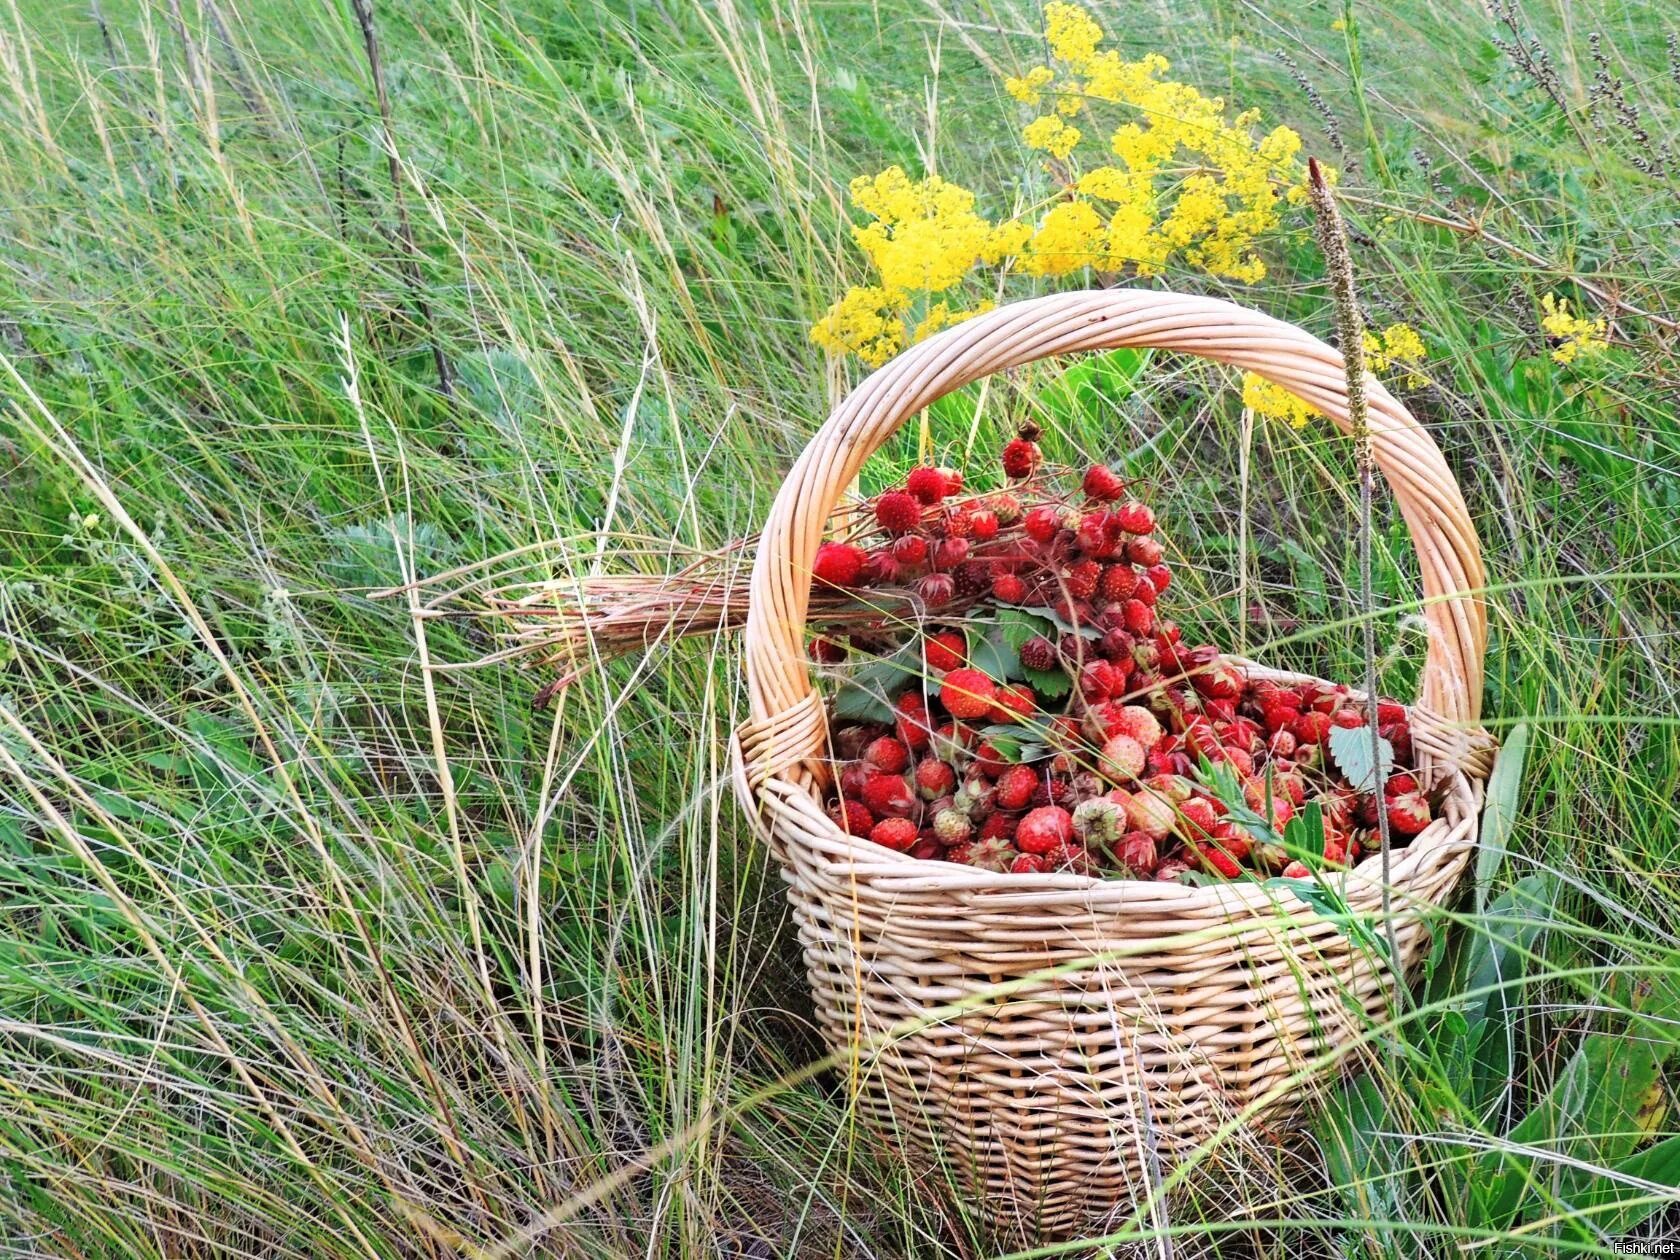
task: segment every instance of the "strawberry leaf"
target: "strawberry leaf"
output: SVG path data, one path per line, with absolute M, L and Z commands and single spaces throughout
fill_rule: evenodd
M 1377 763 L 1373 766 L 1371 729 L 1362 726 L 1357 728 L 1332 727 L 1329 732 L 1329 747 L 1332 759 L 1353 788 L 1360 793 L 1376 792 L 1391 774 L 1394 762 L 1393 748 L 1388 740 L 1379 736 L 1376 741 L 1379 751 Z
M 836 717 L 856 722 L 893 723 L 896 714 L 890 701 L 904 689 L 909 679 L 921 677 L 922 667 L 919 641 L 911 640 L 886 657 L 875 658 L 854 669 L 826 671 L 838 681 L 832 709 Z
M 1036 636 L 1053 637 L 1056 627 L 1049 619 L 1017 609 L 1008 608 L 999 610 L 996 622 L 1005 642 L 1017 653 L 1028 640 Z
M 1019 667 L 1025 680 L 1031 685 L 1041 698 L 1048 700 L 1058 699 L 1068 694 L 1072 686 L 1072 680 L 1065 670 L 1037 670 L 1024 666 Z

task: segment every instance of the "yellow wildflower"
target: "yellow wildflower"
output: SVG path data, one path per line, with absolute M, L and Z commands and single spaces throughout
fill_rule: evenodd
M 1095 55 L 1097 44 L 1103 39 L 1103 31 L 1086 10 L 1076 4 L 1053 2 L 1045 6 L 1045 36 L 1052 55 L 1078 72 L 1083 72 Z
M 935 175 L 912 182 L 901 168 L 894 166 L 872 179 L 856 179 L 850 188 L 854 205 L 875 216 L 875 222 L 853 228 L 854 240 L 879 273 L 884 288 L 941 292 L 957 284 L 989 250 L 994 226 L 973 211 L 974 194 Z
M 1041 91 L 1053 81 L 1054 73 L 1050 67 L 1041 65 L 1030 68 L 1024 76 L 1006 78 L 1004 84 L 1005 91 L 1012 97 L 1030 107 L 1037 107 L 1040 101 Z
M 1062 275 L 1099 260 L 1104 254 L 1104 223 L 1088 201 L 1062 202 L 1047 213 L 1020 258 L 1020 268 L 1028 274 L 1043 276 Z
M 1547 294 L 1542 299 L 1543 316 L 1541 320 L 1541 327 L 1555 343 L 1551 355 L 1552 359 L 1560 365 L 1568 365 L 1581 355 L 1594 355 L 1608 348 L 1606 319 L 1591 319 L 1571 313 L 1569 299 Z
M 1258 414 L 1285 421 L 1292 427 L 1298 429 L 1304 428 L 1313 418 L 1322 416 L 1322 412 L 1282 387 L 1252 372 L 1244 372 L 1242 387 L 1243 405 Z
M 1078 128 L 1067 125 L 1058 114 L 1048 114 L 1039 117 L 1023 129 L 1022 138 L 1030 148 L 1046 151 L 1058 159 L 1065 159 L 1077 144 L 1082 134 Z
M 1379 332 L 1366 331 L 1363 338 L 1368 364 L 1372 371 L 1381 373 L 1404 368 L 1404 382 L 1410 388 L 1420 388 L 1428 383 L 1428 378 L 1421 373 L 1420 364 L 1426 354 L 1425 345 L 1416 330 L 1404 323 L 1394 323 Z
M 905 291 L 873 286 L 853 286 L 835 303 L 809 332 L 813 343 L 834 353 L 854 353 L 870 367 L 881 366 L 904 346 L 904 315 L 910 302 Z

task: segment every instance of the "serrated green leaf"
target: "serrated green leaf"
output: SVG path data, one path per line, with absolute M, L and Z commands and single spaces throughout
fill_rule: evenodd
M 1036 670 L 1021 665 L 1022 677 L 1031 685 L 1041 698 L 1048 700 L 1058 699 L 1068 694 L 1072 687 L 1072 679 L 1065 670 Z
M 1056 628 L 1049 620 L 1015 608 L 999 609 L 995 622 L 1005 641 L 1016 653 L 1030 639 L 1036 636 L 1053 637 Z
M 852 721 L 885 723 L 894 720 L 891 699 L 903 690 L 908 680 L 923 675 L 919 640 L 912 639 L 887 656 L 872 659 L 854 669 L 839 669 L 828 672 L 837 682 L 833 703 L 834 716 Z
M 1020 662 L 1018 652 L 1007 644 L 1000 635 L 995 633 L 984 638 L 970 653 L 970 665 L 997 681 L 1019 681 L 1023 676 L 1024 668 Z
M 1075 633 L 1092 641 L 1102 638 L 1103 631 L 1095 626 L 1084 622 L 1077 627 L 1057 614 L 1054 610 L 1047 607 L 1038 607 L 1030 610 L 1031 614 L 1047 622 L 1056 631 L 1062 634 Z
M 1358 792 L 1376 792 L 1386 781 L 1393 769 L 1394 757 L 1392 745 L 1386 738 L 1378 736 L 1375 742 L 1379 751 L 1373 772 L 1373 742 L 1371 729 L 1362 726 L 1358 728 L 1332 727 L 1329 732 L 1329 745 L 1332 759 L 1352 787 Z

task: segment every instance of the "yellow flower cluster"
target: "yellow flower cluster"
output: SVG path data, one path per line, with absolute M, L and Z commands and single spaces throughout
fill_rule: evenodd
M 976 213 L 973 193 L 933 175 L 914 181 L 898 166 L 851 183 L 851 199 L 872 221 L 853 228 L 854 239 L 877 273 L 876 283 L 853 288 L 831 307 L 810 333 L 815 343 L 877 365 L 917 338 L 973 313 L 941 297 L 981 268 L 1052 278 L 1090 267 L 1107 274 L 1156 275 L 1176 260 L 1211 275 L 1253 284 L 1267 273 L 1255 242 L 1280 224 L 1283 209 L 1306 198 L 1298 134 L 1282 126 L 1256 138 L 1256 110 L 1227 118 L 1224 101 L 1165 77 L 1169 62 L 1153 52 L 1131 62 L 1103 47 L 1104 31 L 1083 6 L 1053 0 L 1044 7 L 1044 33 L 1052 64 L 1034 66 L 1003 84 L 1008 95 L 1039 112 L 1021 131 L 1025 146 L 1048 156 L 1061 191 L 1043 212 L 994 223 Z M 1089 162 L 1079 160 L 1090 137 L 1106 139 L 1108 154 Z M 1114 117 L 1099 126 L 1094 115 L 1106 108 Z
M 1607 323 L 1603 318 L 1591 319 L 1571 313 L 1569 298 L 1558 299 L 1552 293 L 1542 296 L 1542 311 L 1541 327 L 1556 343 L 1551 354 L 1552 359 L 1560 365 L 1568 365 L 1581 355 L 1594 355 L 1607 348 Z
M 1297 430 L 1305 428 L 1310 421 L 1323 413 L 1284 388 L 1252 372 L 1244 372 L 1242 380 L 1242 404 L 1257 414 L 1284 421 Z
M 1393 323 L 1378 332 L 1367 331 L 1363 338 L 1369 367 L 1373 372 L 1401 372 L 1408 388 L 1419 388 L 1428 382 L 1419 369 L 1427 349 L 1415 329 L 1405 323 Z M 1323 413 L 1287 390 L 1251 372 L 1244 372 L 1242 380 L 1242 404 L 1258 414 L 1282 421 L 1299 430 Z

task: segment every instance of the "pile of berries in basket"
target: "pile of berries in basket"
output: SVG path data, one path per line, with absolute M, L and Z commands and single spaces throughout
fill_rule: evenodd
M 1386 699 L 1377 705 L 1378 742 L 1370 738 L 1367 707 L 1341 686 L 1257 678 L 1210 646 L 1191 646 L 1160 610 L 1172 581 L 1150 507 L 1131 498 L 1113 470 L 1093 465 L 1074 494 L 1058 493 L 1029 426 L 1003 450 L 1008 491 L 966 496 L 957 471 L 923 466 L 873 500 L 846 540 L 823 543 L 812 566 L 818 599 L 810 651 L 833 685 L 834 820 L 845 832 L 917 858 L 951 861 L 1001 873 L 1057 872 L 1190 882 L 1272 875 L 1292 879 L 1351 864 L 1380 849 L 1380 809 L 1392 844 L 1403 844 L 1429 825 L 1431 807 L 1414 774 L 1407 710 Z

